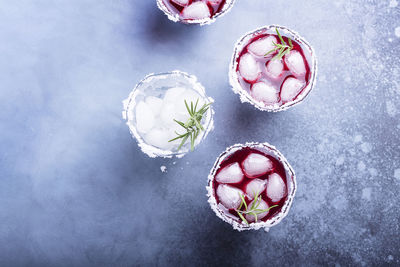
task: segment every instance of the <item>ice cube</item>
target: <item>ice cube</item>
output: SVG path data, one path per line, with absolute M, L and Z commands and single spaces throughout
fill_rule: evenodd
M 271 79 L 275 79 L 279 78 L 282 74 L 284 66 L 281 59 L 272 59 L 267 63 L 266 68 L 266 72 L 267 76 L 271 78 Z
M 183 91 L 173 99 L 168 99 L 163 101 L 163 104 L 160 115 L 162 125 L 170 127 L 172 125 L 178 124 L 173 120 L 177 120 L 186 123 L 187 119 L 189 118 L 189 114 L 186 108 L 184 101 L 184 97 L 185 91 Z
M 242 201 L 240 195 L 244 195 L 242 190 L 239 189 L 228 185 L 222 184 L 220 185 L 219 185 L 216 192 L 220 202 L 224 206 L 228 209 L 237 209 Z
M 243 162 L 243 168 L 246 175 L 250 178 L 254 178 L 262 175 L 266 173 L 271 170 L 272 170 L 273 164 L 271 160 L 265 156 L 257 153 L 251 153 Z
M 175 102 L 177 98 L 178 98 L 188 89 L 186 89 L 182 87 L 174 87 L 169 89 L 168 89 L 165 94 L 164 99 L 165 102 Z
M 150 107 L 143 101 L 142 101 L 137 104 L 136 109 L 136 127 L 139 132 L 144 133 L 148 132 L 153 126 L 154 124 L 154 115 Z
M 164 131 L 161 129 L 155 128 L 151 130 L 144 136 L 144 140 L 149 144 L 153 146 L 157 147 L 161 149 L 171 149 L 173 146 L 173 144 L 167 141 L 171 140 L 170 139 L 170 136 Z
M 146 103 L 152 111 L 155 117 L 157 117 L 160 113 L 163 103 L 162 99 L 161 99 L 157 97 L 151 96 L 147 96 L 145 100 Z
M 274 43 L 277 43 L 277 41 L 275 36 L 267 36 L 269 37 L 264 37 L 257 40 L 253 42 L 248 46 L 248 50 L 254 54 L 258 56 L 263 56 L 275 48 Z
M 185 104 L 185 99 L 190 108 L 192 101 L 194 106 L 196 105 L 196 101 L 198 100 L 197 106 L 196 110 L 198 111 L 203 105 L 205 103 L 203 98 L 196 92 L 190 89 L 184 91 L 173 100 L 169 100 L 165 105 L 166 110 L 163 109 L 161 113 L 161 117 L 168 122 L 174 119 L 181 121 L 185 123 L 190 116 Z
M 278 90 L 271 85 L 264 82 L 256 82 L 251 88 L 251 94 L 254 99 L 258 101 L 260 101 L 271 104 L 274 103 L 278 103 L 279 101 L 279 94 Z
M 291 50 L 285 57 L 285 62 L 287 66 L 294 76 L 301 76 L 305 74 L 306 73 L 306 69 L 303 57 L 298 51 L 294 50 Z
M 266 182 L 268 181 L 264 180 L 258 179 L 257 178 L 252 180 L 246 185 L 246 190 L 245 188 L 246 193 L 249 198 L 254 199 L 254 198 L 257 194 L 260 195 L 262 191 L 264 191 L 266 187 Z
M 204 102 L 203 98 L 196 92 L 194 90 L 188 89 L 183 92 L 180 96 L 175 99 L 175 105 L 177 113 L 188 116 L 188 112 L 185 104 L 185 100 L 188 105 L 190 108 L 191 103 L 193 102 L 194 107 L 198 99 L 197 109 L 196 107 L 197 112 L 202 106 L 203 106 Z
M 174 103 L 169 103 L 169 104 L 174 106 L 175 111 L 177 115 L 179 114 L 180 119 L 185 118 L 184 120 L 184 123 L 189 116 L 184 100 L 184 98 L 181 99 L 177 99 L 177 100 L 174 105 Z M 188 102 L 188 105 L 190 105 L 190 102 Z
M 164 100 L 164 103 L 162 107 L 160 117 L 162 125 L 168 126 L 167 125 L 175 124 L 176 122 L 173 120 L 176 119 L 178 120 L 180 118 L 177 118 L 177 112 L 176 112 L 174 103 L 165 102 Z
M 267 184 L 266 193 L 267 197 L 271 199 L 272 202 L 277 202 L 281 200 L 286 194 L 286 186 L 282 178 L 279 174 L 275 173 L 274 173 L 270 175 L 269 176 Z
M 180 135 L 185 133 L 186 131 L 182 126 L 175 122 L 171 124 L 170 124 L 165 127 L 168 132 L 168 134 L 175 137 L 176 136 L 179 134 Z
M 179 135 L 181 135 L 187 132 L 183 127 L 178 124 L 179 123 L 174 122 L 173 124 L 168 125 L 161 128 L 165 133 L 167 139 L 169 140 L 173 139 Z M 173 146 L 174 146 L 178 147 L 182 140 L 183 139 L 179 139 L 171 142 L 168 142 Z M 195 144 L 196 145 L 197 145 L 196 141 Z M 200 138 L 199 136 L 198 138 Z
M 192 102 L 195 104 L 198 99 L 198 103 L 197 110 L 201 108 L 204 103 L 204 100 L 196 91 L 189 89 L 183 93 L 183 97 L 190 106 L 191 101 Z
M 260 68 L 257 62 L 254 57 L 251 54 L 247 53 L 242 56 L 241 57 L 239 63 L 239 71 L 241 75 L 246 81 L 251 82 L 255 82 L 259 77 L 261 73 Z
M 173 0 L 171 1 L 181 6 L 185 6 L 188 5 L 189 1 L 190 0 Z
M 223 168 L 216 176 L 216 180 L 221 183 L 237 183 L 243 180 L 244 175 L 238 162 L 229 165 Z
M 257 207 L 257 209 L 265 210 L 269 208 L 268 204 L 263 200 L 259 198 L 257 203 L 259 203 Z M 266 211 L 259 214 L 257 214 L 257 222 L 258 222 L 262 219 L 268 215 L 269 211 Z M 255 222 L 255 216 L 251 214 L 246 214 L 245 217 L 248 222 Z M 254 200 L 248 204 L 248 208 L 249 206 L 250 208 L 254 201 L 256 201 L 258 200 Z
M 304 87 L 305 83 L 293 77 L 288 77 L 284 82 L 282 85 L 280 94 L 281 100 L 285 103 L 290 101 L 294 99 L 301 91 Z
M 202 19 L 211 17 L 210 10 L 205 2 L 200 1 L 198 2 L 194 2 L 188 6 L 183 9 L 182 14 L 183 18 L 188 19 Z

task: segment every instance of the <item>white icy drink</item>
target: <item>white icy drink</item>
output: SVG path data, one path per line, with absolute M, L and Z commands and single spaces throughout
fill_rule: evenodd
M 138 141 L 140 146 L 145 153 L 152 157 L 158 156 L 169 157 L 173 155 L 179 156 L 183 155 L 199 143 L 208 133 L 212 129 L 213 125 L 212 117 L 213 113 L 210 106 L 212 99 L 206 96 L 204 88 L 197 82 L 195 77 L 179 71 L 169 73 L 153 75 L 148 76 L 138 84 L 124 104 L 125 109 L 123 113 L 131 132 Z M 195 124 L 193 117 L 200 126 L 188 127 Z

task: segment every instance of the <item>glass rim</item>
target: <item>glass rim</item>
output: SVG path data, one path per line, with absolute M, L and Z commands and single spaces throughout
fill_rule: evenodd
M 136 98 L 140 92 L 141 87 L 155 79 L 159 79 L 163 77 L 174 76 L 179 76 L 183 77 L 192 85 L 191 89 L 195 91 L 208 103 L 212 103 L 215 101 L 206 95 L 205 88 L 197 81 L 197 77 L 182 71 L 175 70 L 173 71 L 158 73 L 151 73 L 145 76 L 141 81 L 136 84 L 134 88 L 123 102 L 123 107 L 122 116 L 129 128 L 131 135 L 137 142 L 142 151 L 150 157 L 153 158 L 157 157 L 172 158 L 173 156 L 180 158 L 187 154 L 191 150 L 185 151 L 180 150 L 178 151 L 174 151 L 162 149 L 147 143 L 139 133 L 135 124 L 130 121 L 134 121 L 135 117 L 133 116 L 134 112 L 130 112 L 136 107 Z M 203 141 L 214 126 L 213 115 L 215 113 L 211 105 L 207 113 L 206 120 L 204 124 L 204 133 L 195 146 L 199 145 Z
M 210 24 L 214 22 L 218 17 L 222 16 L 230 11 L 234 4 L 236 0 L 226 0 L 224 5 L 221 11 L 220 11 L 213 16 L 209 18 L 199 19 L 187 20 L 183 19 L 177 14 L 175 14 L 169 10 L 163 0 L 157 0 L 157 5 L 160 10 L 164 12 L 164 13 L 168 18 L 170 20 L 174 22 L 179 22 L 185 24 L 195 25 L 197 24 L 201 26 Z
M 239 231 L 248 230 L 258 230 L 262 228 L 267 231 L 272 227 L 281 222 L 283 218 L 287 216 L 293 201 L 297 188 L 296 176 L 294 170 L 280 151 L 273 146 L 266 142 L 262 143 L 254 142 L 248 142 L 244 144 L 236 144 L 229 147 L 218 156 L 208 176 L 208 180 L 206 188 L 207 190 L 208 202 L 211 208 L 217 216 L 225 222 L 229 223 L 234 229 Z M 217 170 L 219 169 L 221 164 L 224 160 L 235 152 L 247 147 L 261 149 L 261 151 L 270 153 L 284 166 L 288 187 L 288 195 L 279 213 L 270 218 L 266 221 L 255 222 L 247 225 L 236 220 L 227 215 L 224 211 L 219 208 L 216 199 L 213 184 Z
M 286 110 L 302 102 L 316 85 L 316 78 L 318 70 L 317 59 L 314 49 L 307 41 L 296 32 L 284 26 L 272 24 L 272 25 L 263 26 L 246 33 L 239 38 L 234 47 L 229 69 L 229 81 L 234 93 L 239 95 L 242 103 L 247 102 L 251 104 L 261 111 L 277 112 Z M 288 36 L 299 43 L 303 49 L 306 48 L 311 58 L 311 64 L 310 69 L 311 75 L 309 83 L 295 99 L 279 106 L 275 105 L 265 105 L 261 102 L 254 99 L 240 84 L 238 80 L 238 75 L 236 70 L 238 64 L 237 60 L 241 52 L 253 36 L 259 33 L 264 33 L 272 31 L 277 28 L 281 31 L 282 36 Z

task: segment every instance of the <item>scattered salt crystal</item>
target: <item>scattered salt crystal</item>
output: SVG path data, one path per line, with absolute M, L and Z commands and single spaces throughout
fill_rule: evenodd
M 266 193 L 267 197 L 271 199 L 271 201 L 276 202 L 280 201 L 285 195 L 286 193 L 286 187 L 284 182 L 282 178 L 279 174 L 275 173 L 269 176 L 267 184 Z
M 266 66 L 266 74 L 272 79 L 276 79 L 280 77 L 283 71 L 284 66 L 282 62 L 282 60 L 274 59 L 269 61 L 268 62 Z
M 242 77 L 247 81 L 251 82 L 255 82 L 259 77 L 261 73 L 260 70 L 258 63 L 252 55 L 248 53 L 246 53 L 240 58 L 239 67 L 239 71 Z
M 277 43 L 277 41 L 275 36 L 267 36 L 269 37 L 264 37 L 257 40 L 253 42 L 248 46 L 248 50 L 255 55 L 259 56 L 263 56 L 275 48 L 274 43 Z
M 271 160 L 263 155 L 256 153 L 251 153 L 243 162 L 243 168 L 245 173 L 248 177 L 253 178 L 260 176 L 266 173 L 272 169 L 273 165 Z
M 267 180 L 256 179 L 258 178 L 251 180 L 246 186 L 246 190 L 245 188 L 246 193 L 249 198 L 254 199 L 255 196 L 265 190 Z
M 279 101 L 279 95 L 277 90 L 271 85 L 264 82 L 256 82 L 251 88 L 251 94 L 252 96 L 255 100 L 260 101 L 271 104 L 274 103 L 278 103 Z
M 148 132 L 153 126 L 154 124 L 154 115 L 151 109 L 146 103 L 142 101 L 143 102 L 138 103 L 137 107 L 136 108 L 136 125 L 139 132 L 144 133 Z
M 237 209 L 242 201 L 240 196 L 243 195 L 243 191 L 234 187 L 228 185 L 222 184 L 220 185 L 219 185 L 216 192 L 220 202 L 224 206 L 228 209 Z
M 167 172 L 167 167 L 163 165 L 163 166 L 160 167 L 161 172 L 163 173 Z
M 303 57 L 298 51 L 294 50 L 291 50 L 285 57 L 285 62 L 292 74 L 296 76 L 301 76 L 305 74 L 306 73 L 306 69 Z
M 263 200 L 261 198 L 259 201 L 259 204 L 257 208 L 258 209 L 264 210 L 269 208 L 268 204 Z M 257 214 L 257 222 L 265 217 L 266 217 L 269 212 L 270 211 L 266 211 L 259 214 Z M 255 222 L 255 216 L 251 214 L 246 214 L 245 217 L 248 222 Z M 249 207 L 253 204 L 253 202 L 257 200 L 253 200 L 252 202 L 248 204 L 248 208 Z
M 294 99 L 301 91 L 304 87 L 305 83 L 293 77 L 288 77 L 284 82 L 281 88 L 281 94 L 280 92 L 281 99 L 284 103 L 288 102 Z
M 208 18 L 211 16 L 210 11 L 206 3 L 204 2 L 198 1 L 200 2 L 194 2 L 188 6 L 183 9 L 182 14 L 185 19 L 201 19 Z
M 237 163 L 233 163 L 223 168 L 216 176 L 216 180 L 221 183 L 236 183 L 241 182 L 244 176 L 239 164 L 236 162 Z

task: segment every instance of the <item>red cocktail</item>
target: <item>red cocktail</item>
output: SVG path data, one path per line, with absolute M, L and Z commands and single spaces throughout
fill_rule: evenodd
M 234 92 L 240 94 L 242 102 L 249 102 L 261 110 L 272 111 L 279 111 L 284 110 L 302 101 L 308 94 L 314 86 L 317 69 L 315 53 L 310 45 L 296 33 L 286 28 L 279 26 L 268 26 L 256 30 L 243 36 L 236 45 L 230 68 L 230 82 L 233 88 Z
M 208 24 L 214 21 L 218 17 L 224 14 L 233 6 L 234 0 L 157 0 L 158 7 L 167 15 L 169 19 L 175 22 L 180 22 L 188 24 L 202 24 L 200 25 Z
M 296 190 L 296 184 L 294 172 L 282 154 L 272 146 L 266 143 L 248 143 L 244 145 L 235 145 L 227 149 L 217 160 L 209 176 L 208 188 L 209 201 L 212 208 L 218 217 L 231 224 L 235 229 L 239 230 L 258 229 L 262 227 L 268 229 L 279 222 L 287 214 Z

